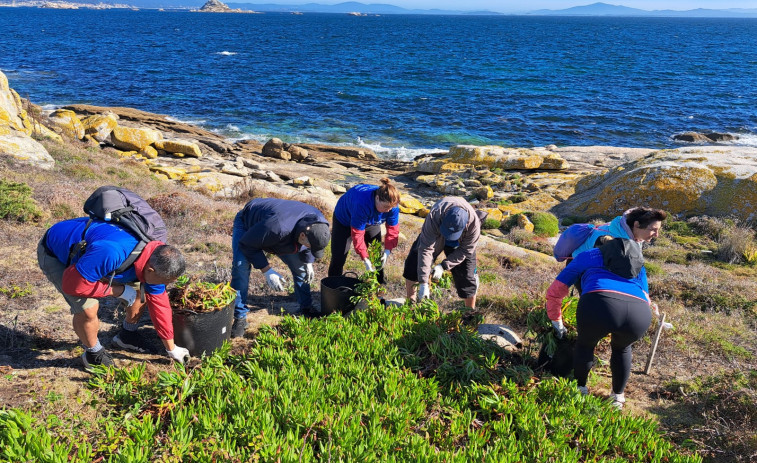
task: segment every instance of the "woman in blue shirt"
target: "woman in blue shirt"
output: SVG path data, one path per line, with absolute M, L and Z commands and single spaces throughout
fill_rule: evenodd
M 577 336 L 574 357 L 574 375 L 581 393 L 588 394 L 586 383 L 594 358 L 594 350 L 599 341 L 607 335 L 611 334 L 611 351 L 612 395 L 613 405 L 620 410 L 625 402 L 624 392 L 631 370 L 632 353 L 631 346 L 647 332 L 651 322 L 651 311 L 646 273 L 640 247 L 632 240 L 615 238 L 600 247 L 578 254 L 557 277 L 547 291 L 547 312 L 559 339 L 566 333 L 562 320 L 561 304 L 570 286 L 580 280 L 582 291 L 576 312 Z

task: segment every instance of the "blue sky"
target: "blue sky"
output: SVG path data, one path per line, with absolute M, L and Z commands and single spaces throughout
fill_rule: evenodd
M 434 8 L 454 10 L 475 10 L 480 9 L 501 12 L 512 12 L 529 11 L 539 9 L 560 9 L 589 4 L 601 1 L 605 3 L 649 10 L 669 9 L 676 10 L 686 10 L 700 8 L 716 9 L 737 8 L 757 8 L 757 0 L 584 0 L 475 0 L 355 0 L 364 3 L 381 3 L 390 4 L 406 8 L 430 9 Z M 316 3 L 329 4 L 340 3 L 347 0 L 312 0 Z M 295 0 L 274 0 L 270 3 L 282 3 L 289 4 L 300 3 Z

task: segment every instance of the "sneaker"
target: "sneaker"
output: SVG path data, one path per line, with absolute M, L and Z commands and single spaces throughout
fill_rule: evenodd
M 141 353 L 149 353 L 151 349 L 147 345 L 142 336 L 136 331 L 129 331 L 122 328 L 118 334 L 112 340 L 113 344 L 125 349 Z
M 112 366 L 116 366 L 112 358 L 108 352 L 103 348 L 96 352 L 85 351 L 81 356 L 84 366 L 85 371 L 92 373 L 94 365 L 102 365 L 107 367 Z
M 612 406 L 620 411 L 623 407 L 625 402 L 625 398 L 623 393 L 619 394 L 617 394 L 613 392 L 610 396 L 610 400 L 612 401 Z
M 246 316 L 243 318 L 234 318 L 233 324 L 231 330 L 231 338 L 243 337 L 245 333 L 247 326 L 247 320 Z
M 580 392 L 582 396 L 584 396 L 588 395 L 588 387 L 586 386 L 577 386 L 578 391 Z

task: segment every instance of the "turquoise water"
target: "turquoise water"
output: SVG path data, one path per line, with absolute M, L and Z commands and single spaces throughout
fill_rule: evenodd
M 195 123 L 233 138 L 279 139 L 367 145 L 387 156 L 404 157 L 461 143 L 513 146 L 574 145 L 609 145 L 639 147 L 673 147 L 672 134 L 691 130 L 739 133 L 742 144 L 757 145 L 757 19 L 519 17 L 513 16 L 391 16 L 360 17 L 334 14 L 208 14 L 140 10 L 56 10 L 0 7 L 0 68 L 9 78 L 11 87 L 35 103 L 53 106 L 75 103 L 134 107 Z

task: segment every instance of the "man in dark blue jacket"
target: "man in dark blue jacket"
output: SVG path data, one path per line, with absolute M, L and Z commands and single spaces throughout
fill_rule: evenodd
M 313 312 L 310 285 L 314 280 L 313 262 L 323 256 L 324 250 L 330 240 L 329 224 L 321 212 L 315 207 L 296 201 L 271 198 L 252 199 L 236 216 L 233 227 L 232 244 L 233 260 L 231 286 L 237 290 L 237 299 L 232 330 L 232 337 L 239 337 L 243 335 L 247 325 L 246 315 L 249 310 L 246 304 L 248 292 L 251 267 L 259 270 L 265 275 L 267 284 L 273 291 L 285 291 L 285 278 L 271 267 L 265 253 L 276 254 L 291 270 L 294 282 L 294 293 L 303 315 L 318 315 Z

